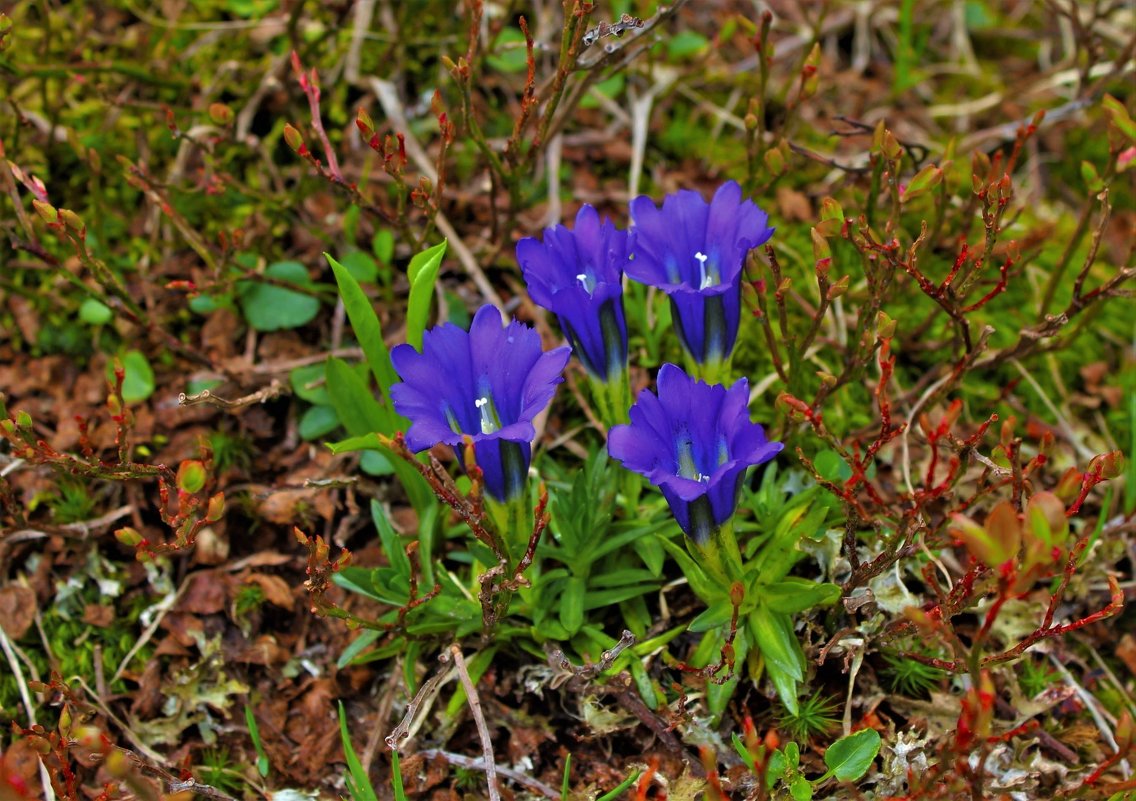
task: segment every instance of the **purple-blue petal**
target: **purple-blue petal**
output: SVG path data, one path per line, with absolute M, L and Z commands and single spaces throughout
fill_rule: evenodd
M 408 344 L 397 347 L 391 352 L 393 367 L 403 380 L 391 388 L 391 398 L 396 410 L 412 422 L 406 434 L 408 447 L 418 452 L 441 442 L 458 448 L 466 435 L 473 440 L 479 463 L 485 458 L 486 489 L 492 497 L 505 501 L 523 485 L 535 432 L 532 420 L 550 403 L 569 355 L 568 347 L 542 352 L 540 338 L 534 330 L 515 321 L 503 326 L 499 312 L 488 304 L 477 311 L 469 333 L 450 323 L 425 331 L 421 354 Z M 492 425 L 483 424 L 483 408 L 488 403 Z M 503 459 L 500 454 L 507 451 L 511 458 Z
M 683 346 L 700 363 L 727 358 L 735 343 L 740 320 L 741 279 L 747 253 L 770 239 L 773 232 L 766 215 L 751 201 L 743 199 L 740 185 L 732 180 L 722 185 L 708 204 L 697 192 L 683 190 L 667 196 L 659 209 L 648 196 L 635 197 L 630 206 L 633 225 L 631 233 L 632 260 L 627 269 L 630 278 L 662 289 L 672 299 L 676 324 Z
M 782 448 L 782 443 L 767 441 L 763 428 L 748 418 L 748 382 L 743 378 L 729 388 L 694 380 L 674 364 L 663 364 L 657 378 L 657 394 L 644 390 L 630 410 L 630 423 L 611 428 L 607 450 L 628 469 L 643 475 L 661 489 L 684 532 L 701 541 L 706 525 L 721 526 L 734 514 L 746 468 L 772 460 Z
M 532 238 L 522 239 L 517 246 L 517 258 L 533 301 L 556 314 L 561 327 L 576 353 L 590 374 L 605 382 L 626 370 L 627 352 L 627 332 L 622 297 L 622 274 L 629 257 L 627 232 L 618 230 L 609 220 L 602 220 L 594 207 L 583 205 L 577 214 L 574 231 L 558 225 L 546 229 L 542 241 Z

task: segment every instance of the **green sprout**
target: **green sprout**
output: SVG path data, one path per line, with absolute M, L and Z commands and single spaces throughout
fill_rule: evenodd
M 886 665 L 883 673 L 889 687 L 893 692 L 912 697 L 927 697 L 933 689 L 939 686 L 946 673 L 940 669 L 916 660 L 903 657 L 899 652 L 885 652 L 882 657 Z
M 839 723 L 836 713 L 839 708 L 839 702 L 834 698 L 816 694 L 800 700 L 796 714 L 783 707 L 777 718 L 778 726 L 795 741 L 802 742 L 812 738 L 834 733 Z
M 56 488 L 56 492 L 45 500 L 56 523 L 63 525 L 80 522 L 91 519 L 94 515 L 96 506 L 96 500 L 91 493 L 89 487 L 72 478 L 60 478 Z

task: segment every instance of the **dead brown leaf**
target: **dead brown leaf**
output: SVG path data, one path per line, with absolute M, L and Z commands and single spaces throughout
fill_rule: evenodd
M 7 751 L 0 752 L 0 778 L 10 787 L 16 787 L 18 781 L 29 790 L 27 798 L 40 798 L 38 772 L 40 761 L 32 740 L 26 738 L 13 741 Z M 0 788 L 0 798 L 8 798 L 3 793 Z M 13 794 L 12 798 L 19 798 Z
M 290 611 L 294 608 L 294 598 L 291 585 L 279 576 L 262 573 L 252 573 L 244 578 L 244 583 L 259 585 L 266 599 L 274 605 Z
M 152 659 L 146 661 L 142 674 L 138 679 L 138 688 L 134 694 L 131 705 L 131 714 L 140 719 L 146 720 L 157 716 L 160 712 L 163 701 L 163 695 L 161 691 L 162 665 L 162 660 Z
M 271 491 L 261 504 L 258 511 L 266 519 L 279 525 L 296 525 L 303 515 L 314 513 L 325 520 L 330 519 L 334 514 L 334 503 L 326 490 L 314 489 L 298 489 L 294 490 Z
M 1122 636 L 1115 649 L 1115 654 L 1126 666 L 1131 674 L 1136 675 L 1136 637 L 1127 633 Z
M 258 637 L 253 641 L 244 640 L 232 647 L 227 643 L 225 647 L 226 659 L 229 661 L 266 666 L 286 663 L 292 654 L 280 645 L 274 636 L 266 634 Z
M 814 219 L 814 213 L 810 201 L 804 193 L 781 185 L 776 192 L 776 198 L 781 218 L 790 221 L 805 221 Z
M 215 614 L 223 611 L 227 603 L 229 586 L 232 577 L 213 570 L 204 570 L 191 575 L 187 588 L 177 606 L 178 611 L 195 614 Z
M 11 584 L 0 588 L 0 623 L 9 639 L 18 640 L 26 633 L 33 623 L 37 609 L 36 598 L 34 593 L 30 588 L 20 585 Z
M 113 623 L 115 616 L 114 609 L 111 605 L 91 604 L 87 604 L 84 609 L 82 620 L 87 624 L 101 628 L 109 627 Z

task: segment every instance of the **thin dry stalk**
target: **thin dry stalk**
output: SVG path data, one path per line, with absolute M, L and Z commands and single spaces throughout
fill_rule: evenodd
M 455 644 L 450 649 L 457 672 L 467 695 L 467 700 L 481 739 L 484 757 L 484 765 L 488 786 L 490 801 L 500 801 L 501 797 L 498 785 L 497 772 L 493 754 L 493 744 L 482 711 L 478 694 L 469 674 L 460 646 Z

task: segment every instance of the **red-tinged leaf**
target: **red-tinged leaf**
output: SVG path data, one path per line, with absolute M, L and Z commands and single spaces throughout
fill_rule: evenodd
M 211 523 L 219 521 L 224 514 L 225 506 L 225 498 L 223 492 L 218 492 L 209 499 L 206 515 L 206 520 Z
M 202 462 L 198 460 L 187 460 L 180 464 L 177 475 L 177 485 L 180 490 L 191 494 L 199 491 L 204 487 L 206 479 L 206 471 Z

